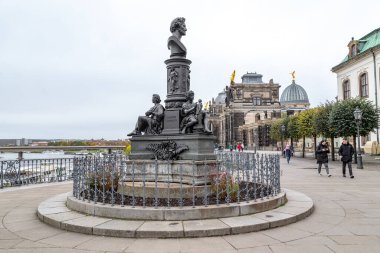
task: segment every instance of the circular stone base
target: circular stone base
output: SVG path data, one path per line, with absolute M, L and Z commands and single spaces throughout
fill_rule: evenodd
M 313 210 L 313 201 L 305 195 L 299 192 L 288 190 L 284 190 L 288 200 L 286 204 L 272 210 L 248 215 L 224 218 L 174 221 L 150 221 L 107 218 L 95 216 L 91 216 L 78 212 L 72 210 L 63 205 L 70 199 L 70 194 L 62 194 L 54 197 L 43 202 L 39 205 L 37 214 L 40 220 L 53 226 L 61 229 L 81 233 L 106 236 L 125 237 L 148 238 L 198 237 L 215 236 L 252 232 L 286 225 L 303 219 L 311 214 Z M 130 210 L 128 207 L 123 209 Z
M 287 200 L 285 192 L 281 192 L 277 196 L 254 200 L 248 202 L 244 202 L 218 205 L 199 206 L 191 207 L 193 206 L 173 207 L 157 207 L 125 206 L 96 203 L 86 200 L 79 200 L 72 196 L 68 196 L 66 206 L 72 210 L 86 214 L 109 218 L 143 220 L 165 220 L 170 221 L 208 219 L 233 217 L 251 214 L 270 210 L 285 204 Z

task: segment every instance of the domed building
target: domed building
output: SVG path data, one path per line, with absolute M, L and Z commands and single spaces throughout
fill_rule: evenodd
M 226 97 L 226 93 L 227 92 L 223 91 L 217 94 L 219 95 L 214 99 L 214 103 L 217 105 L 224 105 L 225 103 Z
M 303 87 L 297 84 L 296 83 L 294 78 L 293 77 L 292 83 L 284 89 L 284 90 L 281 95 L 280 102 L 282 111 L 287 113 L 288 115 L 292 115 L 296 113 L 298 111 L 302 111 L 308 109 L 310 105 L 307 93 Z

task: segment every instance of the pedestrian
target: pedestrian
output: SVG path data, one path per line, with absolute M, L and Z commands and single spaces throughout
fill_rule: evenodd
M 238 143 L 237 148 L 240 153 L 241 150 L 241 143 Z
M 241 143 L 241 150 L 243 153 L 244 149 L 244 145 L 245 144 Z
M 229 149 L 231 153 L 233 149 L 233 145 L 231 144 L 230 143 L 229 148 Z
M 346 165 L 348 165 L 349 170 L 350 178 L 354 178 L 352 171 L 352 157 L 354 153 L 354 149 L 352 145 L 348 142 L 347 138 L 343 138 L 342 144 L 339 149 L 339 155 L 341 156 L 342 166 L 343 177 L 346 177 Z
M 327 142 L 323 139 L 318 146 L 316 151 L 317 155 L 318 172 L 320 176 L 322 176 L 321 172 L 322 164 L 323 164 L 326 170 L 328 177 L 331 177 L 331 174 L 329 174 L 328 159 L 328 153 L 330 153 L 330 151 Z
M 284 154 L 287 160 L 288 165 L 289 164 L 291 156 L 292 156 L 293 150 L 291 145 L 290 144 L 286 144 L 286 146 L 283 152 L 284 152 Z

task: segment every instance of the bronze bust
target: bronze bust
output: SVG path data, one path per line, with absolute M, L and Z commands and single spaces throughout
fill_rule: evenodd
M 187 31 L 185 22 L 185 18 L 181 17 L 178 17 L 172 21 L 170 28 L 171 33 L 172 31 L 172 37 L 171 35 L 168 39 L 168 47 L 171 51 L 171 55 L 170 56 L 171 58 L 176 57 L 186 58 L 186 56 L 187 50 L 183 43 L 180 41 L 181 37 L 186 35 L 186 31 Z

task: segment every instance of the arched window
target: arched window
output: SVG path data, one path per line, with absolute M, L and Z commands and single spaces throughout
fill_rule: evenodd
M 368 82 L 367 73 L 362 73 L 364 74 L 360 75 L 359 79 L 359 83 L 360 87 L 359 85 L 360 95 L 362 97 L 368 97 L 369 94 L 368 89 Z
M 255 106 L 260 106 L 261 104 L 261 97 L 253 97 L 252 99 L 254 107 Z
M 351 92 L 350 88 L 350 84 L 349 80 L 347 80 L 343 82 L 343 99 L 347 99 L 351 97 L 350 90 Z

